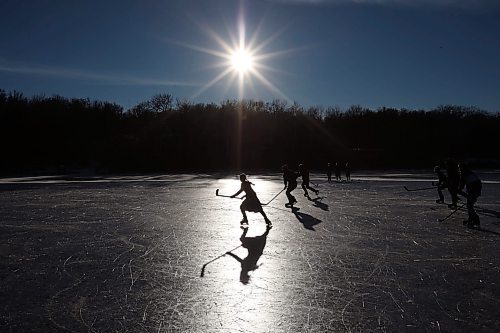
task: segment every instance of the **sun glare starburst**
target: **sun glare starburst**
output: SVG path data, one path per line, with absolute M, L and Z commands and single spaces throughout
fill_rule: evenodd
M 225 78 L 228 78 L 226 91 L 237 82 L 238 92 L 238 97 L 240 100 L 248 96 L 246 89 L 250 88 L 255 91 L 254 81 L 257 81 L 279 98 L 290 99 L 267 78 L 264 72 L 275 71 L 276 70 L 262 63 L 270 58 L 282 55 L 289 51 L 281 51 L 269 53 L 264 53 L 263 49 L 269 45 L 280 33 L 276 33 L 262 42 L 257 43 L 257 33 L 253 34 L 247 44 L 246 39 L 246 28 L 242 12 L 238 20 L 238 26 L 237 33 L 229 32 L 230 40 L 226 40 L 207 26 L 202 27 L 218 45 L 220 49 L 216 49 L 206 48 L 194 45 L 184 44 L 183 45 L 195 50 L 214 56 L 222 60 L 213 67 L 222 68 L 222 71 L 211 80 L 200 88 L 191 98 L 195 98 Z M 257 30 L 260 30 L 260 24 Z

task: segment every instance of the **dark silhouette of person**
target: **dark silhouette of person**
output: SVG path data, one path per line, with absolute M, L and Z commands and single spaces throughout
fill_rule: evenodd
M 349 163 L 350 162 L 346 162 L 345 166 L 345 170 L 346 180 L 349 181 L 351 180 L 350 175 L 351 177 L 351 169 Z
M 460 190 L 460 180 L 461 180 L 459 167 L 457 162 L 450 158 L 447 162 L 448 189 L 451 196 L 452 203 L 447 206 L 452 209 L 456 209 L 457 207 L 459 188 Z
M 265 231 L 262 235 L 253 237 L 247 237 L 246 235 L 249 229 L 244 229 L 242 235 L 240 239 L 242 246 L 248 250 L 248 255 L 243 259 L 236 255 L 231 252 L 226 253 L 238 261 L 241 265 L 240 282 L 244 284 L 248 284 L 250 279 L 249 272 L 257 269 L 259 266 L 257 263 L 263 253 L 266 243 L 270 229 L 268 226 Z
M 482 183 L 478 176 L 473 172 L 467 164 L 463 163 L 464 164 L 460 164 L 460 168 L 462 179 L 462 187 L 460 190 L 460 194 L 467 198 L 466 204 L 468 213 L 468 219 L 464 221 L 464 225 L 466 225 L 469 227 L 480 226 L 480 220 L 474 206 L 477 201 L 478 197 L 481 196 L 482 187 Z M 463 188 L 465 185 L 466 192 L 463 192 Z
M 332 172 L 333 172 L 333 168 L 330 162 L 329 164 L 328 162 L 327 167 L 327 174 L 328 182 L 331 182 Z
M 339 164 L 340 163 L 335 163 L 335 173 L 336 179 L 337 181 L 341 180 L 341 168 Z
M 436 200 L 436 203 L 444 203 L 444 196 L 442 190 L 448 187 L 448 181 L 446 176 L 438 165 L 434 167 L 434 172 L 435 172 L 438 178 L 437 186 L 437 190 L 439 198 L 439 199 Z
M 284 186 L 287 190 L 286 191 L 286 195 L 289 202 L 284 206 L 293 206 L 293 204 L 297 202 L 296 198 L 290 193 L 297 187 L 297 179 L 300 175 L 296 172 L 290 169 L 289 169 L 287 164 L 286 164 L 282 166 L 284 185 Z
M 245 173 L 240 175 L 241 186 L 240 190 L 231 196 L 233 198 L 240 194 L 241 192 L 245 192 L 246 197 L 242 204 L 240 205 L 240 209 L 242 213 L 243 217 L 241 224 L 243 226 L 248 226 L 248 221 L 246 211 L 252 212 L 256 212 L 260 213 L 264 217 L 265 221 L 268 226 L 272 226 L 271 222 L 268 218 L 263 210 L 262 206 L 255 192 L 252 188 L 253 183 L 247 180 Z
M 319 192 L 320 191 L 309 186 L 310 178 L 310 174 L 308 169 L 304 164 L 300 164 L 299 167 L 299 172 L 301 176 L 302 180 L 302 182 L 301 186 L 304 191 L 304 196 L 308 197 L 309 199 L 309 195 L 307 189 L 312 190 L 310 191 L 314 192 L 317 196 Z

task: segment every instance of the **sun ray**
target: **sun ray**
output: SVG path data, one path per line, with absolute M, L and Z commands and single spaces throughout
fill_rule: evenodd
M 255 41 L 251 40 L 250 44 L 249 42 L 249 47 L 250 47 L 257 53 L 261 51 L 262 49 L 268 45 L 284 32 L 286 30 L 284 27 L 266 39 L 258 44 L 255 45 Z
M 257 78 L 267 87 L 284 98 L 288 101 L 292 100 L 284 93 L 279 89 L 276 87 L 266 78 L 259 72 L 257 70 L 253 70 L 252 73 Z
M 276 57 L 280 57 L 284 55 L 287 55 L 294 52 L 298 52 L 303 50 L 306 48 L 300 47 L 296 48 L 294 48 L 267 53 L 260 54 L 256 54 L 255 56 L 255 60 L 263 60 L 272 58 Z
M 228 92 L 231 87 L 236 79 L 237 79 L 238 74 L 236 72 L 232 71 L 228 80 L 227 81 L 224 91 L 224 95 L 227 95 Z
M 221 47 L 226 51 L 226 55 L 232 51 L 234 47 L 229 44 L 219 35 L 209 27 L 207 26 L 202 26 L 202 29 L 213 39 L 218 43 L 220 47 Z
M 195 45 L 177 41 L 170 41 L 171 43 L 191 49 L 197 51 L 211 55 L 213 55 L 219 57 L 228 59 L 228 54 L 224 52 L 219 51 Z
M 223 78 L 230 73 L 231 73 L 232 69 L 231 68 L 227 68 L 224 72 L 221 73 L 212 80 L 206 84 L 201 88 L 194 94 L 190 97 L 193 98 L 194 98 L 198 96 L 208 89 Z
M 262 70 L 268 72 L 272 72 L 277 73 L 290 75 L 291 73 L 288 72 L 280 69 L 265 65 L 266 64 L 258 63 L 256 62 L 253 67 L 257 70 Z

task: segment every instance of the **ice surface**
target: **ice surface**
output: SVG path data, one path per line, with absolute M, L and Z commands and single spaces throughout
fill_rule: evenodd
M 486 183 L 478 203 L 482 230 L 467 229 L 461 224 L 467 213 L 463 209 L 443 223 L 436 222 L 451 212 L 446 206 L 435 204 L 435 191 L 406 192 L 403 185 L 413 188 L 429 186 L 433 175 L 403 172 L 395 174 L 353 174 L 353 182 L 326 183 L 323 175 L 313 174 L 312 181 L 318 185 L 320 200 L 307 200 L 299 186 L 294 192 L 298 200 L 297 211 L 286 208 L 284 192 L 264 208 L 274 226 L 267 235 L 263 217 L 257 213 L 248 213 L 250 228 L 242 239 L 240 200 L 215 196 L 215 189 L 230 196 L 240 188 L 237 176 L 198 175 L 147 175 L 104 177 L 40 177 L 0 179 L 0 331 L 151 332 L 239 332 L 422 331 L 449 332 L 496 331 L 500 325 L 500 227 L 499 174 L 493 173 L 481 174 Z M 261 202 L 267 202 L 284 187 L 279 174 L 249 175 Z M 205 263 L 204 277 L 199 276 Z M 232 255 L 223 255 L 233 248 Z

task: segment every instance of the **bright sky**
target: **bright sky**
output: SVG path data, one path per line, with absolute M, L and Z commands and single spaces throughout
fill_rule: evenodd
M 42 93 L 107 100 L 129 107 L 158 93 L 169 93 L 178 98 L 187 98 L 197 102 L 218 102 L 241 97 L 269 101 L 278 98 L 308 106 L 315 105 L 347 107 L 356 103 L 368 107 L 431 108 L 441 104 L 474 105 L 490 111 L 500 111 L 500 2 L 495 0 L 256 0 L 247 1 L 227 0 L 114 0 L 30 1 L 4 0 L 0 3 L 0 88 L 8 91 L 17 90 L 29 95 Z M 241 71 L 234 67 L 235 62 L 245 64 L 249 70 Z M 241 54 L 241 48 L 247 49 L 252 55 Z M 230 57 L 238 53 L 237 60 Z

